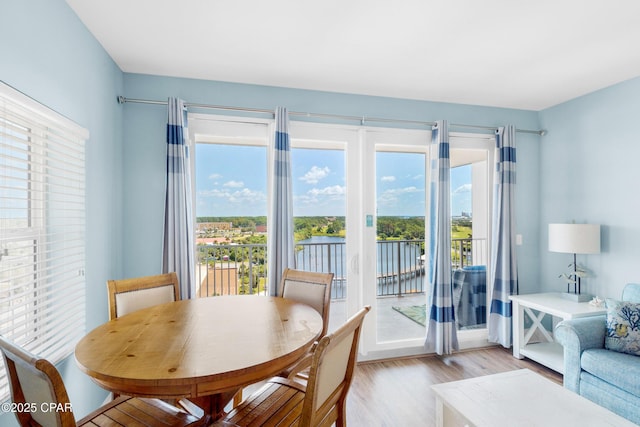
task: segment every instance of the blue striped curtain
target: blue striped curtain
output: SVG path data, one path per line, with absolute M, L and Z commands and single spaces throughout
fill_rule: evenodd
M 268 279 L 269 295 L 278 297 L 280 280 L 285 269 L 294 267 L 294 239 L 293 216 L 293 204 L 289 133 L 289 122 L 287 108 L 277 107 L 275 111 L 275 125 L 273 179 L 272 204 L 270 212 L 268 232 L 269 236 L 268 267 Z
M 496 132 L 496 150 L 495 154 L 496 164 L 494 182 L 494 195 L 491 260 L 492 294 L 489 322 L 489 341 L 498 343 L 507 348 L 511 346 L 512 340 L 512 305 L 509 297 L 518 287 L 518 280 L 516 256 L 515 235 L 516 231 L 515 222 L 516 151 L 515 142 L 515 127 L 510 125 L 506 127 L 500 127 Z
M 428 317 L 427 334 L 425 345 L 426 351 L 433 351 L 440 355 L 449 354 L 454 350 L 458 350 L 458 345 L 453 299 L 451 252 L 451 218 L 450 195 L 450 164 L 448 126 L 447 121 L 438 121 L 432 131 L 432 139 L 430 149 L 431 166 L 430 171 L 430 214 L 429 261 L 430 294 L 428 308 Z
M 164 273 L 171 272 L 176 272 L 180 285 L 181 299 L 189 299 L 194 294 L 195 282 L 195 263 L 194 232 L 192 212 L 191 171 L 190 167 L 187 127 L 187 113 L 182 100 L 171 97 L 168 101 L 166 184 L 166 192 L 164 222 L 163 257 L 162 269 Z

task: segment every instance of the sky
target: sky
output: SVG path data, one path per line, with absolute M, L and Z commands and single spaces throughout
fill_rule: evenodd
M 196 148 L 196 216 L 267 216 L 266 147 L 198 144 Z M 294 206 L 294 216 L 344 216 L 346 193 L 344 152 L 339 150 L 314 150 L 293 148 L 291 153 Z M 425 216 L 425 160 L 423 154 L 405 153 L 376 152 L 376 175 L 377 216 Z M 456 216 L 463 212 L 471 212 L 471 167 L 465 166 L 451 170 L 451 190 L 452 215 Z

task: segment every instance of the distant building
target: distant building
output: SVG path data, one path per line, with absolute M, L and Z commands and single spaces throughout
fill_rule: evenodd
M 214 237 L 212 238 L 196 238 L 196 244 L 199 245 L 213 245 L 223 243 L 227 243 L 229 238 L 225 237 Z
M 196 224 L 196 232 L 201 232 L 222 231 L 231 231 L 233 228 L 233 222 L 203 222 Z
M 267 226 L 265 225 L 256 225 L 255 230 L 256 233 L 267 233 Z
M 454 220 L 471 220 L 472 218 L 472 214 L 468 212 L 460 212 L 462 213 L 458 216 L 459 215 L 452 215 L 451 219 L 452 218 Z
M 198 297 L 204 297 L 228 295 L 237 295 L 238 291 L 238 272 L 236 267 L 224 267 L 218 266 L 214 267 L 204 264 L 200 264 L 199 266 L 200 272 L 198 277 L 202 278 L 199 285 L 197 292 Z

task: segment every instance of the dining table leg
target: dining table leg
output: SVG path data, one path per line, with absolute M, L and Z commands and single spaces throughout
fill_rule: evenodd
M 223 417 L 226 415 L 224 408 L 233 398 L 239 389 L 221 393 L 204 396 L 189 398 L 188 400 L 202 409 L 205 414 L 209 414 L 214 421 Z

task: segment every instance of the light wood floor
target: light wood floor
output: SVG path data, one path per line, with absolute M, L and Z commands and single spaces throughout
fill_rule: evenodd
M 352 427 L 394 427 L 415 426 L 428 427 L 435 426 L 435 397 L 429 386 L 435 384 L 525 368 L 529 368 L 561 385 L 563 376 L 532 361 L 515 359 L 510 351 L 501 347 L 492 348 L 461 352 L 448 356 L 430 356 L 364 363 L 358 364 L 347 400 L 347 426 Z

